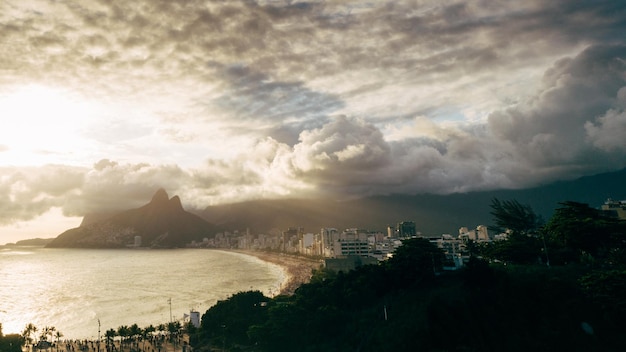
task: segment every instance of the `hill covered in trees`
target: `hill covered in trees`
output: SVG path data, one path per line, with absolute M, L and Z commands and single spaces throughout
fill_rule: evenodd
M 532 207 L 538 215 L 545 219 L 549 219 L 560 201 L 568 200 L 589 204 L 593 207 L 599 207 L 607 198 L 626 199 L 626 169 L 620 171 L 585 177 L 569 181 L 563 181 L 528 189 L 512 190 L 499 190 L 441 195 L 428 194 L 408 195 L 388 195 L 341 201 L 333 199 L 292 199 L 258 200 L 238 203 L 210 206 L 196 213 L 206 220 L 227 229 L 240 230 L 250 229 L 254 232 L 264 232 L 274 228 L 283 230 L 289 227 L 303 227 L 306 231 L 314 232 L 323 227 L 335 227 L 340 229 L 356 227 L 384 231 L 387 225 L 394 225 L 402 221 L 415 221 L 418 230 L 426 235 L 439 235 L 443 233 L 456 233 L 460 227 L 465 226 L 471 228 L 481 224 L 490 225 L 491 217 L 488 206 L 493 198 L 506 199 L 515 199 Z
M 391 259 L 378 265 L 363 266 L 349 272 L 315 271 L 311 281 L 297 289 L 293 295 L 270 298 L 257 291 L 240 292 L 208 309 L 202 317 L 201 328 L 188 330 L 196 351 L 210 351 L 220 347 L 232 351 L 610 351 L 621 351 L 626 343 L 624 315 L 626 311 L 626 224 L 584 204 L 569 201 L 563 202 L 546 224 L 542 223 L 531 208 L 516 201 L 501 201 L 494 199 L 490 208 L 496 223 L 509 229 L 509 239 L 485 244 L 468 243 L 473 253 L 465 267 L 457 271 L 443 271 L 443 252 L 423 237 L 405 240 Z
M 474 257 L 462 271 L 437 275 L 432 270 L 432 255 L 437 251 L 422 240 L 416 240 L 385 265 L 363 267 L 347 273 L 336 273 L 323 270 L 316 272 L 311 282 L 300 287 L 293 296 L 270 299 L 259 292 L 241 292 L 209 309 L 202 318 L 202 326 L 192 337 L 192 343 L 201 351 L 210 351 L 212 346 L 225 346 L 231 351 L 525 351 L 619 351 L 626 341 L 622 333 L 626 325 L 621 318 L 626 311 L 622 300 L 626 271 L 596 271 L 580 266 L 494 266 Z

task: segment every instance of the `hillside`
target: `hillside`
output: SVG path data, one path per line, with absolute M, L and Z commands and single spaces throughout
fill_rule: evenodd
M 314 232 L 323 227 L 349 228 L 356 227 L 383 231 L 388 226 L 403 221 L 415 221 L 418 230 L 427 235 L 437 235 L 443 233 L 456 233 L 460 227 L 466 226 L 471 228 L 481 224 L 491 225 L 490 205 L 493 198 L 506 199 L 515 199 L 521 203 L 529 205 L 547 221 L 561 201 L 571 200 L 588 204 L 593 207 L 599 207 L 607 198 L 626 199 L 626 169 L 620 171 L 591 176 L 569 181 L 564 181 L 530 189 L 518 190 L 503 190 L 444 195 L 399 195 L 379 196 L 341 202 L 330 200 L 281 199 L 277 200 L 258 200 L 224 205 L 210 206 L 197 213 L 203 218 L 224 228 L 262 232 L 275 228 L 282 229 L 289 227 L 304 227 L 305 231 Z
M 86 221 L 79 227 L 68 230 L 58 236 L 47 247 L 113 248 L 124 247 L 133 244 L 135 236 L 142 236 L 142 246 L 151 247 L 181 247 L 194 240 L 199 241 L 206 237 L 212 238 L 218 230 L 216 226 L 191 213 L 183 210 L 179 196 L 175 196 L 170 199 L 164 189 L 160 189 L 155 194 L 150 202 L 142 207 L 121 212 L 109 217 L 102 217 L 96 220 Z

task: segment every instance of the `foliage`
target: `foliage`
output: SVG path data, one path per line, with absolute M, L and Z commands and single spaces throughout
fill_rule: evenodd
M 200 340 L 206 342 L 210 342 L 217 345 L 235 345 L 239 344 L 248 345 L 254 342 L 248 336 L 248 329 L 252 326 L 261 323 L 267 319 L 267 303 L 271 299 L 266 297 L 259 291 L 249 291 L 247 292 L 240 292 L 223 301 L 219 301 L 202 316 L 200 336 Z
M 559 203 L 561 207 L 556 209 L 553 216 L 543 228 L 555 258 L 553 261 L 579 261 L 586 257 L 589 264 L 597 260 L 609 264 L 618 264 L 623 263 L 623 251 L 626 247 L 624 243 L 626 236 L 626 222 L 607 216 L 604 212 L 590 207 L 586 204 L 570 201 Z M 564 259 L 560 260 L 557 254 L 565 254 Z
M 24 337 L 18 334 L 13 334 L 3 335 L 0 328 L 0 351 L 5 352 L 21 352 L 23 344 L 24 346 L 25 341 Z
M 626 270 L 607 270 L 605 271 L 595 271 L 581 277 L 579 281 L 581 285 L 583 292 L 591 298 L 600 308 L 603 313 L 607 315 L 614 316 L 615 320 L 621 322 L 622 327 L 626 328 L 626 324 L 623 323 L 621 318 L 626 314 L 626 300 L 623 299 L 626 292 Z
M 482 247 L 480 253 L 484 257 L 498 260 L 509 263 L 526 264 L 538 263 L 544 255 L 543 250 L 543 241 L 538 237 L 538 233 L 541 223 L 541 219 L 537 216 L 529 205 L 523 205 L 515 200 L 509 200 L 501 201 L 497 198 L 493 198 L 491 205 L 494 224 L 491 228 L 501 233 L 507 232 L 508 236 L 506 240 L 495 241 Z
M 427 281 L 433 278 L 436 272 L 441 270 L 444 259 L 443 252 L 428 240 L 424 238 L 412 238 L 402 242 L 402 246 L 396 249 L 393 256 L 385 263 L 388 274 L 393 278 L 393 283 L 402 286 L 412 285 L 422 281 Z
M 494 197 L 490 206 L 492 210 L 490 213 L 494 218 L 495 225 L 491 228 L 499 232 L 504 232 L 509 229 L 513 234 L 530 235 L 534 234 L 540 225 L 541 224 L 541 220 L 529 205 L 523 205 L 515 200 L 509 200 L 501 201 Z
M 540 259 L 542 255 L 542 247 L 541 240 L 535 237 L 512 232 L 506 240 L 495 241 L 485 245 L 483 251 L 481 252 L 484 257 L 499 260 L 507 263 L 526 264 L 532 264 L 540 262 Z

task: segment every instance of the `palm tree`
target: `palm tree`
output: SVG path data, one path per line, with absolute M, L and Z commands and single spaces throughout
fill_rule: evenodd
M 56 339 L 57 351 L 58 352 L 59 348 L 59 341 L 62 336 L 63 338 L 63 334 L 59 331 L 56 331 L 55 335 Z
M 129 329 L 129 334 L 132 338 L 133 343 L 135 348 L 137 348 L 138 343 L 137 341 L 138 337 L 142 334 L 142 330 L 135 322 Z
M 150 325 L 142 330 L 143 344 L 143 348 L 145 351 L 145 341 L 148 340 L 148 339 L 156 329 L 153 325 Z
M 169 340 L 171 341 L 169 342 L 176 344 L 178 340 L 180 330 L 182 329 L 180 322 L 176 321 L 177 322 L 172 322 L 168 323 L 167 328 L 169 332 L 170 336 Z
M 130 335 L 130 330 L 128 326 L 123 325 L 119 327 L 118 328 L 117 332 L 121 339 L 120 346 L 120 350 L 123 350 L 123 346 L 124 340 L 128 338 Z
M 107 351 L 110 350 L 111 345 L 113 342 L 116 335 L 117 337 L 117 331 L 116 333 L 115 329 L 111 328 L 105 332 L 106 341 L 107 347 Z
M 48 332 L 49 327 L 45 326 L 41 331 L 39 337 L 39 343 L 37 344 L 41 344 L 43 342 L 47 342 L 47 338 Z
M 158 329 L 160 333 L 159 339 L 159 343 L 160 345 L 164 338 L 164 332 L 166 329 L 166 328 L 165 324 L 159 324 Z
M 49 336 L 50 340 L 50 344 L 52 344 L 53 338 L 56 331 L 56 328 L 53 326 L 51 326 L 46 328 L 47 330 L 47 335 Z
M 32 336 L 35 336 L 36 331 L 38 330 L 36 326 L 34 324 L 30 323 L 28 324 L 27 324 L 22 334 L 22 335 L 27 343 L 28 347 L 30 348 L 34 342 L 34 340 Z
M 49 336 L 51 341 L 53 337 L 53 334 L 56 330 L 56 328 L 47 326 L 41 331 L 40 338 L 40 344 L 42 341 L 44 346 L 45 345 L 47 350 L 51 347 L 51 343 L 48 340 Z

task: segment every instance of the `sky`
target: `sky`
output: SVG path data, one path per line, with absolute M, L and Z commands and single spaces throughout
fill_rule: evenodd
M 350 1 L 123 0 L 1 0 L 0 11 L 0 244 L 33 237 L 53 237 L 79 224 L 84 214 L 129 209 L 146 204 L 159 187 L 179 197 L 187 210 L 254 199 L 323 197 L 337 200 L 389 194 L 451 193 L 500 189 L 517 189 L 626 168 L 626 2 L 593 0 Z

